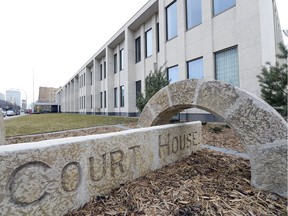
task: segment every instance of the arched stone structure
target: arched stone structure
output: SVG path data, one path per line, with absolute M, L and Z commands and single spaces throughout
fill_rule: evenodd
M 157 92 L 148 102 L 140 116 L 139 126 L 146 127 L 168 123 L 172 116 L 181 111 L 190 108 L 199 108 L 221 117 L 231 126 L 235 129 L 240 136 L 243 144 L 249 156 L 251 165 L 251 181 L 252 185 L 260 189 L 268 190 L 287 197 L 287 123 L 274 109 L 261 99 L 231 85 L 219 81 L 189 80 L 184 80 L 169 85 Z

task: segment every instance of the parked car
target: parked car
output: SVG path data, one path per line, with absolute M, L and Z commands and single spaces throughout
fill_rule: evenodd
M 16 113 L 12 110 L 7 110 L 7 114 L 6 112 L 7 116 L 14 116 L 15 114 Z
M 7 115 L 6 111 L 1 108 L 0 109 L 1 114 L 2 112 L 3 117 L 5 117 Z

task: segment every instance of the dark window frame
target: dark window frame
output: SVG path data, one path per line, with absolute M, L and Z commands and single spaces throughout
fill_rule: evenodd
M 118 89 L 116 86 L 114 89 L 114 108 L 117 108 L 118 106 Z
M 120 85 L 120 107 L 124 107 L 125 105 L 125 96 L 124 98 L 125 94 L 125 89 L 123 84 L 121 87 Z
M 136 100 L 138 96 L 141 95 L 142 91 L 142 84 L 141 80 L 139 80 L 135 82 L 135 86 L 136 90 L 135 88 L 136 92 L 135 90 L 136 94 Z M 140 92 L 139 89 L 139 82 L 140 84 Z
M 169 69 L 171 69 L 175 67 L 177 67 L 178 69 L 178 80 L 175 82 L 179 81 L 179 66 L 178 64 L 171 66 L 166 69 L 166 76 L 169 83 L 170 85 L 169 73 Z
M 145 33 L 145 58 L 148 58 L 153 55 L 153 35 L 152 28 L 148 29 Z M 149 32 L 149 35 L 151 32 L 151 44 L 148 43 L 147 39 L 149 38 L 147 36 Z M 148 53 L 148 45 L 152 45 L 151 46 L 151 55 L 150 52 L 148 56 L 148 54 L 147 51 Z
M 200 59 L 204 60 L 203 56 L 201 56 L 190 60 L 186 62 L 186 66 L 187 70 L 186 68 L 187 74 L 186 72 L 187 79 L 192 79 L 190 78 L 189 77 L 189 63 L 195 61 L 199 60 Z M 204 69 L 203 71 L 203 78 L 204 76 Z M 204 63 L 203 66 L 204 68 Z
M 114 55 L 114 73 L 115 75 L 118 71 L 118 60 L 117 62 L 118 58 L 117 60 L 118 57 L 116 52 Z
M 200 0 L 201 4 L 201 21 L 199 24 L 189 27 L 188 26 L 188 8 L 187 4 L 188 6 L 187 1 L 189 0 L 185 0 L 185 16 L 186 20 L 185 18 L 186 24 L 186 30 L 190 30 L 202 24 L 203 19 L 202 18 L 203 18 L 202 15 L 202 3 Z
M 119 59 L 120 63 L 119 61 L 120 68 L 120 71 L 124 70 L 124 48 L 122 48 L 119 53 Z
M 215 6 L 214 0 L 212 0 L 212 13 L 213 17 L 218 16 L 218 15 L 223 13 L 227 11 L 236 6 L 236 2 L 238 1 L 235 0 L 235 5 L 232 6 L 227 8 L 224 10 L 223 10 L 220 12 L 216 14 L 215 13 L 214 4 Z
M 103 66 L 104 65 L 100 64 L 100 81 L 103 80 L 102 69 L 103 71 Z
M 178 14 L 178 10 L 177 13 L 177 17 L 176 15 L 177 22 L 177 26 L 176 24 L 177 28 L 177 34 L 174 36 L 170 38 L 168 36 L 168 8 L 173 5 L 173 4 L 177 2 L 177 0 L 172 1 L 169 5 L 168 4 L 165 8 L 165 14 L 166 18 L 165 16 L 166 28 L 166 41 L 169 41 L 177 37 L 178 35 L 178 16 L 177 18 Z M 177 4 L 176 7 L 177 9 Z
M 135 63 L 137 63 L 141 61 L 141 36 L 140 36 L 136 38 L 135 41 Z
M 104 79 L 106 79 L 106 69 L 107 71 L 106 65 L 106 61 L 104 61 L 103 65 L 104 63 Z

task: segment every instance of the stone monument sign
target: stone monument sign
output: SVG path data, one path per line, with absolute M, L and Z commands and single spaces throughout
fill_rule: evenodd
M 110 190 L 145 174 L 186 157 L 199 148 L 201 140 L 201 122 L 194 122 L 182 124 L 149 127 L 114 133 L 50 140 L 32 143 L 28 143 L 0 146 L 0 215 L 29 215 L 34 216 L 41 215 L 64 215 L 68 210 L 77 208 L 86 203 L 94 196 L 107 194 Z
M 149 100 L 142 113 L 139 120 L 139 124 L 144 127 L 164 124 L 168 123 L 172 116 L 181 111 L 190 108 L 199 108 L 222 117 L 230 126 L 234 128 L 239 135 L 250 159 L 251 169 L 251 184 L 258 188 L 271 191 L 287 198 L 287 123 L 274 109 L 261 99 L 231 85 L 219 81 L 189 80 L 184 80 L 169 85 L 159 91 Z

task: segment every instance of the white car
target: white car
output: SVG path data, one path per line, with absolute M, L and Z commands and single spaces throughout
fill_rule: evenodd
M 12 110 L 7 110 L 6 115 L 9 116 L 14 116 L 15 114 L 16 113 Z
M 4 111 L 1 107 L 0 110 L 1 114 L 2 112 L 3 117 L 5 117 L 7 115 L 5 109 Z

